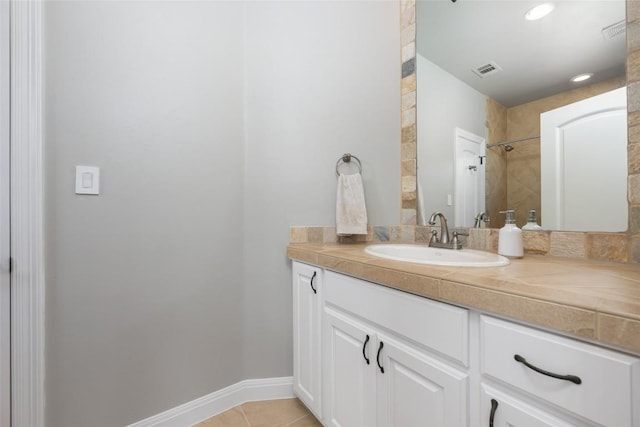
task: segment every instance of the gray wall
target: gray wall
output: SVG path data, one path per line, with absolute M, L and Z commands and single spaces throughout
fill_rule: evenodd
M 247 135 L 245 221 L 245 356 L 248 379 L 292 374 L 292 329 L 290 266 L 285 253 L 290 225 L 335 225 L 336 161 L 345 152 L 356 154 L 362 162 L 369 224 L 398 224 L 400 212 L 400 128 L 399 5 L 395 2 L 258 2 L 247 10 Z
M 45 3 L 45 70 L 46 268 L 46 422 L 49 427 L 124 425 L 151 416 L 244 379 L 291 375 L 291 323 L 290 266 L 285 254 L 289 226 L 334 223 L 335 160 L 348 150 L 362 158 L 371 224 L 397 224 L 399 213 L 399 6 L 394 2 L 199 2 L 51 1 Z M 101 166 L 101 196 L 74 195 L 74 165 Z
M 447 194 L 454 195 L 454 136 L 456 127 L 482 137 L 486 136 L 486 96 L 451 75 L 418 53 L 417 58 L 417 97 L 418 101 L 417 118 L 419 205 L 420 203 L 419 223 L 424 225 L 433 211 L 441 211 L 451 221 L 454 217 L 453 206 L 447 206 Z

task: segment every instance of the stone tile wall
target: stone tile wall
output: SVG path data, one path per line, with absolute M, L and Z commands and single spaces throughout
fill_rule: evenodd
M 401 108 L 401 224 L 409 226 L 415 226 L 417 222 L 417 177 L 416 100 L 416 49 L 415 0 L 400 0 L 401 14 L 402 71 L 401 92 L 402 99 Z
M 526 254 L 546 255 L 559 257 L 588 259 L 602 261 L 629 262 L 639 262 L 628 256 L 628 237 L 626 233 L 593 233 L 550 231 L 523 231 L 523 242 Z M 439 227 L 397 225 L 399 226 L 368 226 L 368 235 L 336 236 L 335 227 L 311 226 L 294 226 L 290 228 L 290 243 L 372 243 L 379 242 L 418 243 L 427 244 L 430 238 L 432 230 L 439 230 Z M 462 237 L 463 247 L 471 249 L 497 251 L 499 229 L 475 229 L 453 228 L 451 232 L 455 230 L 468 233 L 469 237 Z
M 629 226 L 628 257 L 631 262 L 640 262 L 640 1 L 634 0 L 627 0 L 627 79 L 628 101 L 628 124 L 629 128 L 628 135 L 629 140 L 628 153 L 628 170 Z

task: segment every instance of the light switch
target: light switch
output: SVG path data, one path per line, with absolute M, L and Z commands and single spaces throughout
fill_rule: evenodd
M 95 195 L 99 194 L 99 167 L 83 166 L 76 166 L 76 188 L 75 190 L 76 194 L 91 194 Z
M 82 175 L 82 188 L 85 189 L 89 189 L 93 187 L 93 174 L 89 172 L 83 172 Z
M 453 198 L 451 194 L 447 194 L 447 206 L 452 206 L 453 202 Z

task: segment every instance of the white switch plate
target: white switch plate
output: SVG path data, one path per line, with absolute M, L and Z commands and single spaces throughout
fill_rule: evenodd
M 447 206 L 452 206 L 453 202 L 453 198 L 451 194 L 448 194 L 447 197 Z
M 76 166 L 76 185 L 75 194 L 90 194 L 95 195 L 99 194 L 99 168 L 90 166 Z

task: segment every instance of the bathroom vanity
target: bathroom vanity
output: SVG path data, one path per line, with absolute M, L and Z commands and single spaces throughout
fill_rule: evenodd
M 640 335 L 635 328 L 639 320 L 640 270 L 635 266 L 585 263 L 534 256 L 512 262 L 509 266 L 485 268 L 453 268 L 426 266 L 375 258 L 363 252 L 366 245 L 289 245 L 288 255 L 293 261 L 294 391 L 326 426 L 505 426 L 509 425 L 590 426 L 640 426 Z M 598 316 L 615 316 L 627 322 L 624 333 L 610 328 L 600 330 L 608 321 Z M 574 281 L 573 285 L 559 283 L 564 279 Z

